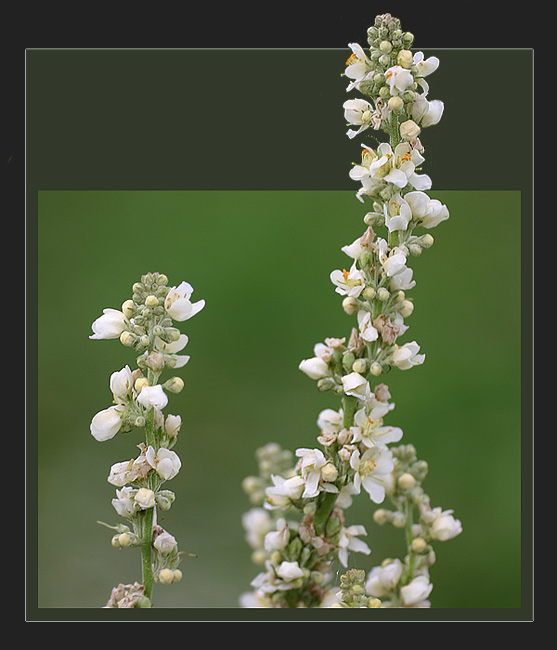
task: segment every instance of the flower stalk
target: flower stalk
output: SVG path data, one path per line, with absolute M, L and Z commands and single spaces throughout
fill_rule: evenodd
M 183 575 L 178 567 L 181 559 L 175 538 L 157 523 L 157 508 L 167 512 L 175 499 L 175 494 L 164 487 L 166 482 L 176 476 L 181 467 L 181 460 L 173 448 L 182 425 L 181 416 L 162 413 L 169 401 L 169 394 L 181 392 L 184 384 L 180 377 L 174 376 L 161 384 L 159 380 L 163 371 L 181 368 L 189 361 L 189 356 L 179 354 L 188 343 L 188 337 L 173 326 L 175 321 L 187 321 L 206 305 L 203 300 L 194 303 L 190 300 L 193 289 L 186 281 L 169 289 L 167 276 L 159 273 L 148 273 L 132 286 L 132 298 L 125 301 L 120 310 L 108 308 L 93 322 L 91 339 L 119 339 L 122 344 L 135 352 L 137 368 L 132 371 L 129 365 L 112 374 L 109 382 L 114 404 L 93 416 L 90 428 L 92 436 L 99 442 L 108 441 L 118 434 L 138 430 L 143 432 L 145 440 L 137 445 L 140 451 L 138 457 L 112 464 L 107 481 L 118 489 L 111 504 L 127 524 L 104 525 L 116 531 L 111 544 L 118 549 L 140 547 L 142 582 L 115 587 L 106 606 L 115 608 L 150 607 L 154 582 L 168 584 L 179 581 Z
M 398 342 L 408 329 L 407 319 L 413 312 L 415 303 L 406 296 L 416 283 L 408 260 L 434 244 L 430 234 L 418 231 L 435 227 L 450 217 L 447 207 L 426 194 L 433 182 L 422 170 L 424 148 L 419 138 L 424 129 L 438 123 L 443 113 L 443 102 L 428 99 L 429 86 L 425 78 L 437 70 L 439 59 L 410 51 L 414 35 L 402 31 L 399 20 L 387 14 L 378 17 L 368 31 L 368 54 L 359 44 L 349 44 L 352 51 L 344 72 L 349 81 L 347 91 L 358 90 L 365 98 L 349 99 L 343 105 L 349 138 L 383 132 L 389 140 L 376 146 L 362 142 L 360 163 L 354 164 L 348 175 L 361 185 L 355 197 L 370 207 L 363 220 L 367 228 L 361 236 L 341 249 L 352 262 L 331 272 L 330 279 L 342 301 L 343 310 L 356 321 L 348 336 L 327 338 L 314 346 L 314 356 L 300 362 L 299 369 L 316 382 L 317 389 L 340 397 L 340 408 L 326 408 L 317 417 L 319 448 L 298 448 L 293 455 L 273 442 L 257 450 L 259 476 L 248 476 L 242 484 L 253 506 L 242 519 L 254 562 L 263 568 L 251 583 L 252 591 L 242 595 L 241 604 L 247 607 L 428 607 L 430 590 L 429 569 L 435 557 L 430 543 L 450 539 L 461 533 L 461 524 L 447 511 L 431 507 L 422 486 L 428 464 L 418 459 L 413 445 L 394 446 L 404 435 L 400 428 L 383 422 L 395 406 L 381 377 L 392 369 L 407 370 L 423 364 L 425 357 L 416 341 Z M 340 586 L 333 584 L 338 564 L 347 570 L 349 553 L 370 554 L 371 549 L 361 537 L 368 534 L 363 525 L 347 525 L 347 510 L 363 489 L 375 505 L 390 499 L 394 510 L 376 509 L 372 519 L 378 524 L 390 523 L 406 532 L 407 553 L 403 561 L 389 559 L 369 572 L 350 569 L 342 576 Z M 413 522 L 414 512 L 419 511 L 419 522 Z

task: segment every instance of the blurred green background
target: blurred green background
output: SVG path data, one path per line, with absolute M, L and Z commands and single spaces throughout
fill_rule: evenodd
M 189 336 L 190 363 L 177 373 L 186 381 L 183 392 L 171 397 L 166 412 L 180 414 L 184 423 L 176 449 L 183 462 L 181 473 L 168 485 L 178 497 L 162 523 L 177 539 L 181 549 L 199 555 L 183 559 L 181 583 L 154 587 L 156 607 L 238 607 L 238 598 L 256 574 L 240 519 L 250 505 L 240 486 L 243 477 L 256 471 L 255 449 L 273 440 L 288 448 L 316 445 L 316 419 L 321 408 L 338 407 L 338 397 L 321 393 L 297 367 L 326 336 L 347 336 L 354 321 L 344 313 L 328 275 L 348 262 L 340 248 L 362 234 L 365 209 L 348 191 L 39 191 L 38 204 L 38 607 L 98 607 L 105 604 L 115 584 L 140 579 L 139 550 L 117 551 L 110 546 L 111 532 L 95 521 L 121 522 L 110 504 L 115 489 L 105 481 L 112 463 L 135 456 L 140 437 L 138 430 L 98 444 L 88 432 L 92 415 L 110 404 L 109 375 L 135 360 L 133 352 L 116 341 L 90 341 L 91 325 L 105 307 L 118 308 L 131 294 L 131 285 L 147 271 L 164 271 L 172 285 L 187 279 L 195 288 L 194 299 L 206 299 L 205 310 L 179 327 Z M 431 232 L 437 242 L 419 258 L 410 259 L 417 285 L 410 293 L 416 306 L 403 341 L 417 340 L 427 357 L 424 365 L 405 372 L 394 370 L 385 378 L 396 406 L 388 421 L 404 429 L 403 442 L 414 444 L 431 469 L 424 486 L 435 506 L 454 509 L 465 530 L 457 539 L 436 545 L 438 561 L 431 570 L 433 608 L 520 608 L 521 570 L 521 193 L 503 191 L 441 191 L 430 194 L 448 205 L 451 217 Z M 404 553 L 402 533 L 372 523 L 373 504 L 363 493 L 347 512 L 348 522 L 365 524 L 373 555 L 351 557 L 351 565 L 367 569 L 387 557 Z

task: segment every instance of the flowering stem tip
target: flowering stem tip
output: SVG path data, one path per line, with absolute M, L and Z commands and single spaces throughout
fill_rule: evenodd
M 157 523 L 157 508 L 167 512 L 175 499 L 175 494 L 166 488 L 166 483 L 177 475 L 181 467 L 181 461 L 174 448 L 182 423 L 180 415 L 164 414 L 170 395 L 180 393 L 185 383 L 175 375 L 161 384 L 162 373 L 182 368 L 189 360 L 190 356 L 179 354 L 188 344 L 188 337 L 174 326 L 174 321 L 186 321 L 203 309 L 205 301 L 191 302 L 193 289 L 187 281 L 169 288 L 167 276 L 159 273 L 148 273 L 132 286 L 132 298 L 124 301 L 120 310 L 108 308 L 93 322 L 91 340 L 116 339 L 136 353 L 136 367 L 133 371 L 128 365 L 111 374 L 109 384 L 113 404 L 98 412 L 92 419 L 89 431 L 98 442 L 108 441 L 118 434 L 137 430 L 143 432 L 143 440 L 138 444 L 139 456 L 112 464 L 107 481 L 117 489 L 112 504 L 125 523 L 110 527 L 117 532 L 112 538 L 112 546 L 120 549 L 138 546 L 141 553 L 142 583 L 114 587 L 106 607 L 150 607 L 154 581 L 164 584 L 180 581 L 182 574 L 178 567 L 181 558 L 175 538 Z
M 242 595 L 241 604 L 247 607 L 428 607 L 431 588 L 428 570 L 434 559 L 431 542 L 451 539 L 461 532 L 461 523 L 448 511 L 432 508 L 422 486 L 428 464 L 418 459 L 412 445 L 395 446 L 403 437 L 402 429 L 385 421 L 395 406 L 382 376 L 393 369 L 408 370 L 424 363 L 425 357 L 416 341 L 399 342 L 409 328 L 407 321 L 415 307 L 408 294 L 416 284 L 409 261 L 434 244 L 429 231 L 449 218 L 448 208 L 427 194 L 433 182 L 421 169 L 425 159 L 422 132 L 441 121 L 443 102 L 429 99 L 427 77 L 438 68 L 439 59 L 410 51 L 414 36 L 401 30 L 400 21 L 387 14 L 378 17 L 368 31 L 368 52 L 354 42 L 343 75 L 349 80 L 347 91 L 358 90 L 364 97 L 349 99 L 343 104 L 349 139 L 383 132 L 386 140 L 373 147 L 370 141 L 361 142 L 361 160 L 350 169 L 349 176 L 360 185 L 355 198 L 370 205 L 363 219 L 366 228 L 360 237 L 340 249 L 350 261 L 329 273 L 335 292 L 341 296 L 343 310 L 355 320 L 347 336 L 329 337 L 314 346 L 313 355 L 301 361 L 298 368 L 316 383 L 317 390 L 334 394 L 341 404 L 321 410 L 317 418 L 319 447 L 299 447 L 293 454 L 273 442 L 257 450 L 259 476 L 248 476 L 242 484 L 253 506 L 242 519 L 254 562 L 262 568 L 251 583 L 252 591 Z M 365 526 L 347 523 L 347 509 L 363 491 L 376 506 L 390 499 L 394 509 L 377 508 L 373 519 L 376 524 L 390 523 L 406 532 L 407 553 L 404 560 L 387 560 L 367 575 L 364 570 L 350 569 L 341 577 L 340 586 L 333 584 L 338 565 L 347 569 L 349 554 L 370 555 L 371 549 L 362 537 L 368 534 Z

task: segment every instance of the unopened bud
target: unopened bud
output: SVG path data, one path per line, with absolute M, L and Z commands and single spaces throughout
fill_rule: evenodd
M 373 376 L 378 376 L 382 373 L 382 369 L 381 365 L 377 362 L 375 362 L 371 364 L 370 371 Z
M 398 482 L 399 486 L 404 490 L 408 490 L 415 486 L 416 480 L 414 476 L 408 473 L 404 473 L 399 477 Z
M 159 303 L 159 302 L 158 298 L 154 295 L 150 295 L 146 297 L 145 301 L 145 305 L 148 307 L 156 307 Z
M 400 305 L 399 312 L 403 318 L 405 318 L 411 315 L 414 309 L 414 303 L 409 300 L 404 300 Z
M 171 584 L 174 580 L 174 573 L 172 570 L 168 569 L 165 569 L 161 570 L 158 576 L 159 582 L 163 584 Z
M 404 105 L 402 98 L 398 96 L 394 96 L 389 99 L 388 104 L 389 108 L 394 111 L 397 112 L 401 111 Z M 402 124 L 401 126 L 401 133 L 402 131 Z
M 420 243 L 423 248 L 428 248 L 432 246 L 434 242 L 434 238 L 431 234 L 427 233 L 420 238 Z
M 399 52 L 397 57 L 397 61 L 400 66 L 404 68 L 410 68 L 413 58 L 413 53 L 409 50 L 404 49 Z
M 179 377 L 173 377 L 166 381 L 163 385 L 164 388 L 169 391 L 175 393 L 179 393 L 184 387 L 184 381 Z
M 349 315 L 353 315 L 357 311 L 358 307 L 358 302 L 355 298 L 351 297 L 347 297 L 342 301 L 342 306 L 345 312 Z
M 377 292 L 377 298 L 381 301 L 385 301 L 389 298 L 390 294 L 388 290 L 384 287 L 381 287 Z

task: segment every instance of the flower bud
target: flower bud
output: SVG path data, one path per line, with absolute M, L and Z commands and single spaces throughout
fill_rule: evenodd
M 422 236 L 419 241 L 420 241 L 420 245 L 424 248 L 429 248 L 433 245 L 434 241 L 434 238 L 429 233 Z
M 162 569 L 158 575 L 158 579 L 161 584 L 171 584 L 174 580 L 174 573 L 172 570 L 168 569 Z
M 390 294 L 388 290 L 384 287 L 381 287 L 377 292 L 377 298 L 381 301 L 385 301 L 389 298 Z
M 414 476 L 409 473 L 403 473 L 398 479 L 398 483 L 400 487 L 404 490 L 408 490 L 415 486 L 416 480 Z
M 392 45 L 390 41 L 385 40 L 380 43 L 379 49 L 384 53 L 387 54 L 391 52 L 392 50 Z
M 127 547 L 131 546 L 132 542 L 132 539 L 129 533 L 121 533 L 118 537 L 118 542 L 120 547 Z
M 165 389 L 173 393 L 179 393 L 184 387 L 184 382 L 181 378 L 176 376 L 166 381 L 163 386 Z
M 372 287 L 366 287 L 363 292 L 364 299 L 371 300 L 374 298 L 376 294 L 376 290 Z
M 397 62 L 401 67 L 406 68 L 410 68 L 413 58 L 412 52 L 410 50 L 402 49 L 398 54 L 397 58 Z
M 159 304 L 159 300 L 156 296 L 151 294 L 146 297 L 145 301 L 145 305 L 148 307 L 155 307 Z
M 352 366 L 352 371 L 356 372 L 363 375 L 365 372 L 367 367 L 367 363 L 365 359 L 357 359 Z
M 355 298 L 351 297 L 347 297 L 342 301 L 342 306 L 345 312 L 349 315 L 353 315 L 357 311 L 358 307 L 358 302 Z
M 182 574 L 181 570 L 177 569 L 174 569 L 173 572 L 173 582 L 179 582 L 182 578 Z
M 414 303 L 409 300 L 403 300 L 399 308 L 399 312 L 403 318 L 405 318 L 411 315 L 414 309 Z
M 394 111 L 397 112 L 401 111 L 404 105 L 404 103 L 401 97 L 399 96 L 394 96 L 389 99 L 388 104 L 389 108 Z M 401 136 L 402 134 L 402 126 L 404 125 L 401 125 Z
M 381 365 L 377 362 L 373 362 L 370 367 L 370 371 L 373 376 L 378 376 L 382 373 L 382 369 Z
M 128 347 L 132 347 L 137 339 L 137 337 L 131 333 L 127 331 L 123 331 L 120 336 L 120 342 L 124 345 Z

